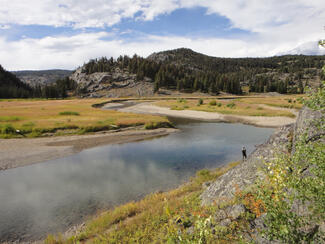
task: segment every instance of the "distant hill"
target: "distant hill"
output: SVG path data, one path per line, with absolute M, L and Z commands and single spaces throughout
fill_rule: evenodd
M 16 75 L 23 82 L 32 86 L 41 85 L 46 85 L 54 83 L 56 80 L 65 78 L 66 77 L 71 75 L 73 71 L 69 70 L 66 70 L 55 69 L 51 70 L 44 70 L 36 71 L 32 70 L 16 71 L 11 72 Z
M 320 85 L 320 80 L 325 78 L 321 71 L 322 66 L 325 64 L 325 56 L 319 56 L 291 55 L 262 58 L 226 58 L 214 57 L 195 52 L 191 49 L 181 48 L 178 49 L 154 53 L 146 58 L 143 58 L 136 55 L 132 57 L 122 56 L 116 59 L 103 57 L 98 59 L 92 59 L 69 77 L 78 83 L 81 91 L 86 95 L 97 96 L 114 96 L 140 94 L 144 85 L 136 86 L 140 83 L 145 84 L 149 84 L 150 86 L 145 85 L 146 95 L 152 94 L 161 88 L 186 92 L 192 92 L 199 91 L 205 93 L 216 94 L 220 91 L 237 94 L 241 94 L 244 86 L 253 92 L 303 93 L 305 85 L 314 86 Z M 118 92 L 126 90 L 127 87 L 128 93 Z M 134 91 L 134 86 L 139 91 Z
M 28 84 L 24 83 L 12 73 L 7 71 L 0 65 L 0 98 L 9 98 L 7 97 L 15 98 L 21 98 L 30 97 L 32 93 L 32 89 Z

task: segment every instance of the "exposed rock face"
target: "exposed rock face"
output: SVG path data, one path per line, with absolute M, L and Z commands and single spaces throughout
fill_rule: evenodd
M 294 129 L 293 148 L 292 152 L 296 151 L 294 146 L 296 141 L 299 136 L 305 132 L 306 132 L 307 127 L 309 129 L 308 131 L 307 140 L 313 140 L 311 141 L 319 140 L 321 135 L 325 135 L 325 131 L 320 131 L 315 123 L 315 121 L 319 121 L 322 116 L 325 116 L 319 111 L 314 111 L 306 107 L 306 108 L 300 110 L 299 115 L 295 124 Z
M 304 107 L 299 113 L 296 123 L 280 128 L 263 144 L 257 147 L 255 151 L 250 155 L 247 160 L 220 177 L 205 190 L 201 196 L 202 202 L 205 205 L 213 203 L 221 204 L 228 200 L 233 199 L 236 191 L 246 189 L 256 181 L 256 179 L 264 177 L 259 169 L 265 167 L 265 162 L 270 161 L 276 156 L 275 153 L 283 151 L 287 152 L 292 138 L 293 152 L 295 147 L 295 142 L 300 135 L 308 131 L 307 140 L 320 140 L 320 135 L 324 135 L 325 131 L 320 131 L 315 125 L 315 120 L 319 120 L 325 114 Z M 232 220 L 239 218 L 246 210 L 244 205 L 231 205 L 217 211 L 214 217 L 221 227 L 230 225 Z M 280 243 L 277 241 L 270 241 L 262 237 L 259 231 L 266 228 L 265 221 L 266 214 L 264 214 L 250 222 L 250 234 L 244 234 L 246 239 L 258 243 Z M 301 215 L 308 213 L 308 203 L 304 204 L 297 200 L 292 209 L 296 214 Z M 311 233 L 320 229 L 325 229 L 325 224 L 323 221 L 320 225 L 313 223 L 309 223 L 306 227 L 305 233 Z M 307 167 L 313 167 L 312 164 Z
M 84 90 L 85 94 L 90 97 L 115 97 L 138 96 L 153 96 L 153 85 L 150 79 L 146 77 L 141 81 L 137 81 L 135 73 L 134 75 L 125 70 L 121 70 L 117 68 L 110 72 L 98 72 L 90 74 L 82 73 L 82 67 L 76 70 L 70 77 L 70 78 L 78 83 L 80 89 Z
M 259 177 L 262 177 L 262 174 L 258 172 L 258 169 L 264 167 L 264 163 L 271 160 L 275 157 L 274 153 L 281 151 L 287 151 L 287 147 L 289 143 L 290 138 L 290 134 L 293 130 L 293 125 L 287 125 L 276 130 L 274 134 L 264 144 L 257 146 L 256 150 L 251 154 L 249 156 L 246 161 L 237 166 L 220 177 L 205 190 L 201 196 L 203 206 L 209 204 L 216 202 L 221 202 L 225 200 L 230 200 L 234 195 L 236 191 L 240 189 L 242 190 L 249 185 L 253 184 Z

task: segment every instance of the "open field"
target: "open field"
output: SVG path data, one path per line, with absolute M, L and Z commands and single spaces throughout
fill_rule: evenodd
M 105 130 L 117 129 L 122 127 L 126 127 L 138 125 L 145 125 L 146 123 L 158 125 L 168 123 L 168 121 L 165 117 L 150 115 L 141 115 L 129 113 L 123 113 L 115 111 L 102 110 L 97 108 L 92 107 L 92 105 L 107 101 L 109 99 L 73 99 L 69 100 L 4 100 L 0 101 L 0 137 L 5 138 L 17 137 L 21 136 L 14 132 L 18 128 L 24 136 L 33 137 L 53 135 L 80 134 Z
M 183 237 L 192 237 L 193 243 L 200 243 L 200 227 L 195 229 L 191 234 L 184 231 L 190 226 L 197 226 L 200 222 L 201 218 L 205 218 L 215 213 L 217 206 L 207 207 L 202 207 L 201 202 L 199 197 L 204 188 L 203 182 L 214 180 L 235 166 L 240 162 L 233 162 L 224 167 L 213 171 L 205 170 L 199 171 L 196 176 L 187 183 L 174 190 L 163 193 L 156 193 L 149 195 L 139 202 L 132 202 L 117 207 L 109 211 L 103 213 L 88 222 L 80 229 L 73 233 L 68 231 L 65 235 L 59 235 L 57 236 L 49 235 L 45 242 L 49 244 L 60 243 L 145 243 L 177 243 L 179 240 L 179 232 L 181 231 Z M 215 235 L 218 240 L 237 240 L 241 238 L 235 234 L 239 224 L 227 230 L 221 229 L 219 235 Z M 214 240 L 205 240 L 209 243 Z
M 302 96 L 295 95 L 287 95 L 289 96 L 261 97 L 263 96 L 249 97 L 238 97 L 234 99 L 220 98 L 216 99 L 206 98 L 202 98 L 202 104 L 200 104 L 199 99 L 195 100 L 191 99 L 184 99 L 164 100 L 155 102 L 154 105 L 165 107 L 169 108 L 173 110 L 190 110 L 210 112 L 215 112 L 223 114 L 239 115 L 250 116 L 283 116 L 293 118 L 295 117 L 295 111 L 292 109 L 300 109 L 302 106 L 298 99 Z M 287 108 L 285 110 L 280 108 Z

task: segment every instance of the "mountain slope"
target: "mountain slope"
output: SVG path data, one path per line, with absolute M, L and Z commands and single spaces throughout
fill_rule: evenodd
M 7 71 L 0 65 L 0 98 L 23 98 L 28 97 L 32 94 L 32 90 L 30 86 L 24 83 L 12 73 Z
M 47 85 L 53 83 L 57 80 L 62 79 L 70 75 L 74 71 L 66 70 L 55 69 L 51 70 L 47 70 L 33 71 L 33 70 L 15 71 L 11 72 L 16 75 L 20 80 L 32 86 L 41 85 Z
M 205 93 L 216 94 L 220 91 L 237 94 L 242 94 L 242 87 L 248 87 L 251 92 L 303 93 L 305 86 L 319 86 L 321 78 L 324 78 L 321 72 L 321 68 L 325 63 L 325 56 L 314 56 L 292 55 L 263 58 L 223 58 L 213 57 L 198 53 L 186 48 L 178 49 L 155 53 L 145 58 L 134 55 L 133 57 L 121 56 L 117 59 L 103 57 L 103 58 L 91 60 L 76 71 L 71 77 L 75 81 L 80 84 L 85 95 L 89 94 L 97 96 L 119 96 L 121 89 L 130 89 L 129 95 L 137 94 L 133 88 L 140 82 L 153 86 L 150 93 L 157 92 L 161 88 L 186 92 L 192 92 L 199 91 Z M 142 86 L 135 88 L 141 90 Z M 113 88 L 119 89 L 112 92 Z

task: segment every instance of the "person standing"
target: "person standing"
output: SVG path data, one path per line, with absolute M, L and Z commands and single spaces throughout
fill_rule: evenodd
M 246 149 L 243 145 L 242 151 L 243 161 L 246 159 L 247 159 Z

